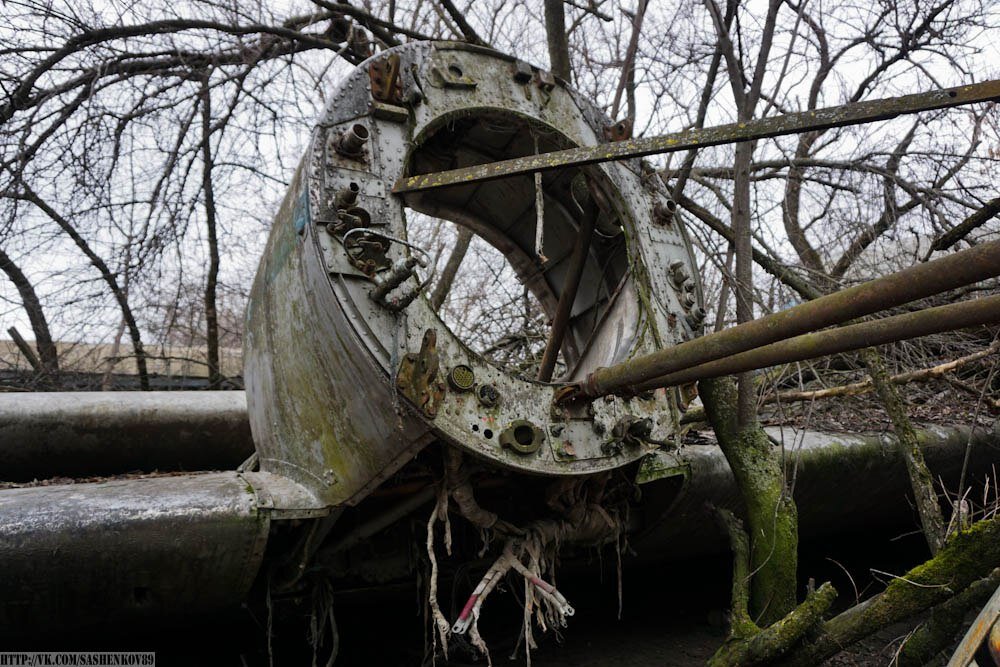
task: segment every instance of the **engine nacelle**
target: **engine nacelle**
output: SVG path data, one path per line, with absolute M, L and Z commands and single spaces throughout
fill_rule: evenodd
M 502 467 L 546 475 L 580 475 L 619 467 L 634 461 L 674 434 L 678 411 L 673 392 L 604 398 L 578 409 L 553 408 L 553 397 L 564 382 L 583 378 L 590 370 L 683 341 L 698 329 L 701 295 L 690 246 L 660 178 L 637 161 L 591 165 L 398 196 L 391 191 L 401 177 L 625 138 L 630 128 L 605 118 L 598 109 L 552 75 L 507 56 L 463 43 L 411 43 L 382 53 L 358 67 L 334 93 L 275 220 L 246 314 L 245 375 L 253 433 L 262 469 L 295 479 L 328 504 L 355 503 L 431 441 L 442 440 Z M 528 371 L 494 364 L 453 332 L 424 295 L 434 261 L 407 221 L 415 212 L 465 226 L 499 251 L 551 321 L 572 270 L 571 255 L 581 229 L 593 229 L 560 351 L 561 375 L 556 382 L 539 382 Z

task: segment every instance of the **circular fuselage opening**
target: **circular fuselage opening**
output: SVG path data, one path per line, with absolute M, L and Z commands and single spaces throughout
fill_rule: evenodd
M 636 297 L 627 276 L 629 267 L 625 229 L 630 228 L 616 190 L 600 169 L 584 167 L 543 172 L 537 189 L 535 175 L 524 175 L 412 194 L 405 198 L 408 240 L 426 249 L 436 260 L 422 278 L 431 282 L 425 294 L 443 322 L 467 347 L 500 368 L 529 379 L 569 380 L 599 365 L 614 363 L 591 346 L 616 299 Z M 449 119 L 436 125 L 411 152 L 408 174 L 420 174 L 571 148 L 573 144 L 557 129 L 510 113 L 489 110 Z M 629 336 L 636 330 L 636 321 L 615 321 L 620 336 Z M 548 347 L 556 352 L 552 374 L 541 373 Z M 544 222 L 540 230 L 536 222 L 540 217 Z

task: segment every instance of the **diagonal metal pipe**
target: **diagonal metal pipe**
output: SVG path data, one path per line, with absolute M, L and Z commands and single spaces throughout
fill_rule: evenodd
M 644 391 L 667 386 L 674 386 L 704 379 L 718 377 L 880 345 L 958 329 L 1000 323 L 1000 295 L 940 306 L 828 330 L 806 334 L 658 377 L 638 385 L 635 391 Z
M 1000 79 L 980 83 L 884 99 L 866 101 L 701 129 L 695 128 L 676 133 L 580 147 L 481 164 L 440 172 L 403 177 L 394 186 L 393 193 L 402 194 L 449 186 L 464 185 L 536 172 L 672 152 L 683 150 L 873 122 L 903 115 L 1000 99 Z
M 744 352 L 809 332 L 835 325 L 1000 275 L 1000 240 L 977 246 L 933 261 L 915 265 L 901 271 L 803 303 L 792 308 L 609 367 L 596 369 L 582 382 L 563 389 L 557 397 L 561 401 L 594 398 L 618 392 L 634 392 L 635 388 L 655 378 Z
M 550 333 L 538 373 L 538 380 L 544 382 L 551 380 L 559 352 L 566 334 L 580 283 L 588 256 L 595 224 L 594 218 L 588 217 L 583 220 L 575 241 L 560 297 L 552 323 Z

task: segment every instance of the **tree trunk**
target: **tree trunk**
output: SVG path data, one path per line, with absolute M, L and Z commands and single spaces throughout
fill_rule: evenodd
M 55 372 L 59 370 L 57 350 L 51 336 L 41 304 L 32 285 L 26 276 L 6 253 L 0 248 L 0 268 L 8 277 L 17 289 L 30 322 L 35 339 L 35 344 L 42 367 L 46 372 Z
M 753 265 L 752 252 L 750 202 L 750 168 L 753 152 L 753 144 L 749 142 L 742 142 L 736 145 L 734 164 L 734 189 L 732 215 L 733 243 L 735 260 L 734 283 L 733 287 L 736 303 L 736 315 L 737 323 L 750 322 L 753 318 L 752 269 Z M 743 373 L 738 376 L 737 417 L 740 428 L 749 429 L 756 419 L 755 390 L 752 373 Z
M 38 207 L 67 234 L 101 274 L 120 307 L 129 330 L 135 356 L 137 372 L 142 390 L 146 391 L 150 389 L 145 352 L 141 338 L 141 334 L 125 293 L 121 288 L 115 275 L 67 219 L 54 209 L 26 185 L 22 183 L 23 193 L 20 197 Z
M 544 8 L 546 29 L 551 72 L 556 76 L 568 82 L 571 82 L 571 69 L 570 64 L 568 36 L 565 25 L 565 14 L 563 0 L 545 0 Z
M 220 261 L 217 234 L 216 208 L 212 176 L 213 158 L 211 152 L 211 95 L 209 87 L 209 75 L 205 74 L 202 84 L 201 96 L 203 179 L 204 202 L 209 256 L 209 264 L 204 296 L 204 304 L 206 320 L 206 349 L 210 388 L 218 388 L 222 380 L 219 364 L 219 333 L 217 309 L 217 285 Z
M 797 537 L 797 511 L 793 501 L 787 492 L 783 470 L 772 443 L 755 420 L 746 426 L 740 425 L 735 411 L 737 390 L 731 377 L 700 381 L 699 391 L 720 446 L 731 468 L 745 506 L 748 533 L 751 539 L 750 552 L 752 577 L 750 587 L 750 613 L 757 624 L 763 627 L 780 620 L 796 607 Z
M 432 293 L 430 300 L 433 310 L 439 311 L 452 287 L 458 271 L 471 243 L 474 233 L 466 227 L 459 227 L 458 234 L 455 245 L 448 259 L 440 277 Z
M 878 352 L 873 348 L 868 348 L 862 351 L 862 357 L 867 367 L 877 394 L 893 423 L 894 430 L 897 437 L 899 450 L 905 462 L 925 538 L 932 554 L 936 554 L 943 545 L 945 534 L 945 525 L 939 501 L 934 488 L 934 482 L 920 449 L 916 433 L 907 415 L 898 391 L 888 374 Z
M 647 0 L 640 0 L 632 24 L 632 32 L 625 56 L 622 71 L 612 104 L 611 118 L 615 121 L 619 116 L 621 99 L 624 92 L 627 102 L 627 118 L 634 123 L 636 117 L 635 92 L 635 66 L 639 41 L 643 23 L 648 4 Z

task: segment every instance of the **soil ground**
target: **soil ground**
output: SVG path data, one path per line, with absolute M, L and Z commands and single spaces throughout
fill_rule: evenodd
M 533 667 L 600 667 L 604 666 L 673 667 L 704 664 L 725 637 L 724 619 L 729 592 L 729 557 L 712 557 L 641 568 L 625 560 L 622 617 L 618 619 L 618 589 L 614 562 L 596 559 L 561 577 L 558 584 L 577 610 L 560 636 L 534 631 L 541 647 L 531 657 Z M 340 591 L 335 599 L 340 641 L 339 665 L 430 665 L 424 661 L 424 626 L 419 615 L 423 598 L 414 587 L 373 591 Z M 801 558 L 802 587 L 810 576 L 818 582 L 831 580 L 841 593 L 838 605 L 854 604 L 856 586 L 861 597 L 881 589 L 881 585 L 871 570 L 900 573 L 928 556 L 920 537 L 881 532 L 849 534 L 804 546 Z M 194 627 L 162 630 L 153 640 L 158 646 L 158 665 L 267 665 L 266 610 L 247 609 L 231 624 L 208 623 Z M 523 650 L 510 658 L 521 627 L 521 608 L 517 599 L 518 586 L 496 591 L 483 609 L 481 633 L 490 646 L 494 665 L 526 666 Z M 281 667 L 314 664 L 309 644 L 308 610 L 302 609 L 301 623 L 273 627 L 273 664 Z M 889 665 L 898 639 L 907 629 L 891 627 L 852 651 L 826 663 L 832 667 Z M 486 661 L 456 638 L 448 661 L 438 657 L 436 665 L 447 667 L 484 666 Z M 450 591 L 445 583 L 441 598 L 445 614 L 453 618 Z M 322 653 L 316 664 L 324 665 Z

